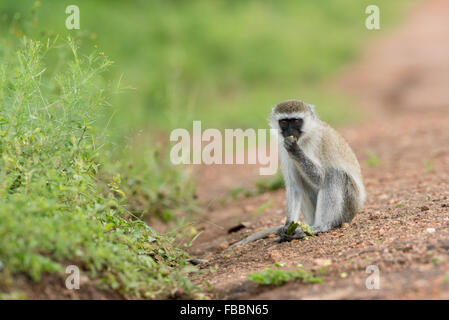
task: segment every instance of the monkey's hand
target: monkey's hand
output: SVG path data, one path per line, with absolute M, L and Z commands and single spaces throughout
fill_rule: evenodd
M 299 145 L 298 145 L 296 140 L 293 136 L 289 136 L 289 137 L 284 138 L 284 146 L 287 151 L 291 153 L 296 153 L 298 150 L 299 152 Z
M 290 241 L 296 239 L 301 239 L 305 237 L 306 237 L 306 235 L 302 229 L 301 227 L 297 227 L 293 233 L 289 235 L 288 233 L 287 235 L 287 230 L 290 224 L 286 224 L 286 225 L 278 229 L 277 234 L 279 237 L 274 241 L 279 242 L 283 242 Z

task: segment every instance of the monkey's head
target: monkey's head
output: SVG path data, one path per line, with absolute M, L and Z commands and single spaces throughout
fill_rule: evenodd
M 293 136 L 297 142 L 300 137 L 301 137 L 310 132 L 313 126 L 314 122 L 317 118 L 313 106 L 299 100 L 287 100 L 278 104 L 273 108 L 271 116 L 270 125 L 273 129 L 277 129 L 281 134 L 283 138 Z

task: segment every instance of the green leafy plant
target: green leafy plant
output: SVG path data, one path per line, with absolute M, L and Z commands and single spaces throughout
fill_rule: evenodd
M 377 166 L 381 165 L 382 163 L 382 162 L 378 156 L 373 152 L 371 151 L 367 151 L 366 153 L 368 157 L 365 161 L 365 164 L 370 167 Z
M 322 278 L 316 276 L 310 271 L 305 270 L 300 268 L 295 270 L 283 270 L 279 268 L 274 269 L 268 268 L 263 271 L 259 272 L 255 272 L 248 275 L 248 280 L 264 285 L 280 285 L 284 284 L 289 281 L 294 280 L 298 280 L 304 283 L 322 283 Z
M 267 201 L 251 213 L 252 216 L 256 216 L 258 215 L 267 209 L 271 206 L 272 202 L 273 201 L 269 200 Z
M 285 184 L 282 175 L 278 173 L 278 174 L 274 175 L 274 176 L 256 181 L 255 186 L 256 184 L 256 193 L 259 194 L 284 188 Z
M 65 44 L 54 45 L 52 41 L 42 43 L 24 37 L 20 44 L 15 41 L 2 44 L 0 51 L 0 174 L 0 260 L 3 266 L 0 276 L 0 290 L 4 296 L 14 292 L 14 276 L 21 272 L 37 282 L 48 273 L 64 274 L 64 265 L 68 262 L 78 265 L 98 286 L 119 291 L 122 295 L 152 298 L 166 296 L 175 291 L 191 294 L 196 288 L 187 278 L 187 274 L 194 271 L 186 262 L 188 255 L 180 249 L 173 246 L 173 236 L 159 234 L 128 210 L 128 201 L 132 194 L 124 182 L 130 175 L 126 172 L 110 172 L 112 166 L 106 166 L 110 158 L 104 152 L 107 138 L 96 124 L 111 114 L 110 96 L 111 88 L 102 76 L 112 62 L 97 50 L 86 56 L 79 52 L 75 41 L 69 38 Z M 43 60 L 53 50 L 57 50 L 63 60 L 60 68 L 48 69 Z M 169 207 L 170 203 L 164 202 L 160 205 Z
M 286 234 L 288 235 L 292 235 L 299 226 L 306 235 L 307 236 L 313 236 L 314 234 L 312 227 L 305 223 L 303 223 L 292 221 L 288 227 L 287 226 Z
M 429 160 L 426 160 L 425 163 L 425 171 L 431 173 L 429 172 L 433 172 L 435 171 L 435 167 L 433 163 Z
M 292 221 L 288 227 L 287 226 L 286 234 L 288 235 L 292 235 L 300 224 L 298 222 Z

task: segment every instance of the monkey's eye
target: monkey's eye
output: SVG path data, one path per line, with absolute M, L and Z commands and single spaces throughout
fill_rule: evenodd
M 303 122 L 303 120 L 301 119 L 294 119 L 293 122 L 295 126 L 301 126 Z
M 288 125 L 288 121 L 286 120 L 280 120 L 279 123 L 281 127 L 282 128 L 286 128 Z

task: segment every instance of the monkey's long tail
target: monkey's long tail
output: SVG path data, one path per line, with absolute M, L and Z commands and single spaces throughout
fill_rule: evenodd
M 282 224 L 281 226 L 271 227 L 257 232 L 251 235 L 240 241 L 235 243 L 228 247 L 225 251 L 227 251 L 236 246 L 243 245 L 268 237 L 269 235 L 277 233 L 278 230 L 284 226 Z

